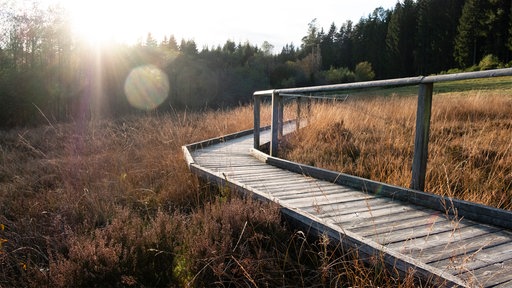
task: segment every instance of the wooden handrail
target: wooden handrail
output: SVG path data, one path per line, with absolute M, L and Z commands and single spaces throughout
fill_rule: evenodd
M 277 156 L 278 148 L 278 143 L 282 135 L 283 111 L 283 98 L 287 97 L 299 99 L 304 98 L 312 98 L 316 97 L 312 93 L 388 87 L 419 86 L 415 133 L 414 152 L 412 167 L 412 176 L 410 188 L 415 190 L 424 191 L 425 185 L 426 170 L 428 159 L 428 145 L 430 126 L 433 87 L 434 83 L 505 76 L 512 76 L 512 68 L 506 68 L 492 70 L 451 74 L 430 76 L 423 76 L 393 79 L 351 83 L 294 88 L 279 89 L 258 91 L 254 92 L 254 148 L 259 150 L 260 142 L 260 105 L 262 97 L 272 97 L 272 128 L 270 147 L 270 156 Z M 300 115 L 300 101 L 298 100 L 297 110 Z

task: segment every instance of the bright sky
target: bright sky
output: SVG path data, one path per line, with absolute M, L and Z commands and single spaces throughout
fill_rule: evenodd
M 164 36 L 175 35 L 178 42 L 183 38 L 194 40 L 200 50 L 205 44 L 210 47 L 224 44 L 229 39 L 237 43 L 249 41 L 251 44 L 260 46 L 265 40 L 275 46 L 274 52 L 278 53 L 285 44 L 293 43 L 296 47 L 300 46 L 302 37 L 307 34 L 308 24 L 316 17 L 318 26 L 328 30 L 332 21 L 339 28 L 347 19 L 357 23 L 361 17 L 367 17 L 376 7 L 393 8 L 398 0 L 319 0 L 313 1 L 279 0 L 238 1 L 226 0 L 183 0 L 179 1 L 160 0 L 42 0 L 46 2 L 59 2 L 72 12 L 75 27 L 81 35 L 91 41 L 103 41 L 113 38 L 118 41 L 132 43 L 145 38 L 149 31 L 158 40 L 162 40 Z

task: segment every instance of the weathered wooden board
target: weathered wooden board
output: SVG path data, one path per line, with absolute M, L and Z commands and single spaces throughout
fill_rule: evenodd
M 492 238 L 494 234 L 499 232 L 503 229 L 495 227 L 486 227 L 483 225 L 478 225 L 474 226 L 470 226 L 462 228 L 456 231 L 449 231 L 433 235 L 427 239 L 411 239 L 401 242 L 392 243 L 386 246 L 392 249 L 397 249 L 403 253 L 410 255 L 416 253 L 422 253 L 423 250 L 428 249 L 435 249 L 430 252 L 435 253 L 437 249 L 449 256 L 451 256 L 451 248 L 464 246 L 466 242 L 476 242 L 482 238 L 486 240 Z
M 460 274 L 459 277 L 466 280 L 470 280 L 479 281 L 474 285 L 477 287 L 488 287 L 496 285 L 503 285 L 503 287 L 512 287 L 512 260 L 508 260 L 503 262 L 493 264 L 477 269 Z

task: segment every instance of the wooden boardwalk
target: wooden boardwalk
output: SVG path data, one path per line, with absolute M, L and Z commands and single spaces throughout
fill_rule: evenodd
M 298 164 L 271 157 L 253 149 L 253 135 L 251 130 L 190 145 L 184 147 L 185 157 L 192 172 L 220 185 L 226 185 L 259 198 L 276 202 L 281 205 L 283 214 L 293 220 L 311 233 L 324 233 L 348 246 L 358 248 L 361 258 L 380 255 L 387 264 L 402 272 L 413 270 L 417 277 L 430 281 L 436 286 L 484 287 L 512 287 L 512 213 L 466 202 L 441 197 Z M 261 132 L 262 142 L 269 141 L 271 131 L 265 130 Z M 294 125 L 285 125 L 285 133 L 293 130 Z

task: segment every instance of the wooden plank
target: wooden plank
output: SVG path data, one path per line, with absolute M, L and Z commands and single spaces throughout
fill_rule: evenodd
M 379 214 L 378 219 L 374 219 L 374 222 L 370 223 L 366 225 L 361 225 L 358 227 L 365 228 L 366 226 L 385 225 L 389 222 L 403 221 L 404 219 L 420 217 L 425 217 L 425 219 L 429 219 L 432 221 L 439 218 L 447 218 L 452 219 L 446 215 L 434 210 L 429 209 L 424 207 L 403 202 L 394 200 L 387 198 L 394 203 L 398 204 L 400 209 L 398 209 L 391 211 L 387 214 Z
M 401 207 L 397 206 L 397 209 L 388 209 L 376 210 L 372 211 L 372 217 L 365 219 L 358 219 L 355 221 L 348 221 L 344 223 L 338 223 L 341 225 L 350 225 L 349 229 L 353 230 L 356 233 L 360 233 L 359 229 L 367 230 L 370 229 L 375 229 L 378 227 L 386 227 L 391 226 L 396 224 L 394 223 L 400 223 L 406 219 L 427 218 L 431 217 L 431 214 L 422 210 L 417 210 L 412 208 L 405 210 Z M 360 217 L 364 217 L 366 215 L 359 215 Z
M 510 253 L 512 246 L 510 243 L 505 243 L 500 245 L 482 249 L 474 252 L 468 255 L 458 256 L 440 261 L 429 263 L 427 264 L 433 267 L 442 268 L 451 274 L 456 275 L 484 267 L 496 263 L 500 263 L 504 261 L 512 259 L 512 254 Z
M 301 198 L 297 200 L 293 199 L 283 201 L 298 208 L 302 208 L 303 210 L 311 213 L 310 210 L 318 211 L 317 209 L 323 210 L 325 212 L 317 212 L 318 217 L 324 217 L 328 213 L 341 213 L 341 215 L 349 213 L 350 209 L 357 209 L 357 211 L 365 210 L 364 211 L 369 210 L 368 205 L 368 201 L 375 198 L 374 196 L 369 196 L 351 192 L 347 192 L 339 195 L 335 195 L 330 197 L 330 199 L 325 197 L 305 198 L 310 200 L 311 204 L 315 201 L 314 205 L 309 205 L 309 207 L 305 205 L 299 205 L 298 203 L 303 202 Z M 383 201 L 379 202 L 382 203 Z
M 368 196 L 363 198 L 359 195 L 343 197 L 341 194 L 339 197 L 330 199 L 329 198 L 319 197 L 315 198 L 315 206 L 305 207 L 297 206 L 298 208 L 302 208 L 305 212 L 314 213 L 319 217 L 330 217 L 334 216 L 343 217 L 344 215 L 361 212 L 376 211 L 383 209 L 389 209 L 398 208 L 397 203 L 393 202 L 388 199 L 377 197 Z M 295 205 L 293 201 L 290 205 Z M 332 214 L 336 212 L 336 216 Z
M 508 282 L 501 283 L 495 286 L 492 287 L 494 288 L 508 288 L 512 287 L 512 281 L 506 281 Z
M 257 188 L 257 189 L 263 187 L 267 189 L 271 189 L 279 195 L 293 193 L 295 194 L 294 189 L 305 189 L 309 188 L 311 189 L 315 189 L 314 186 L 312 188 L 310 180 L 303 178 L 305 179 L 298 179 L 292 183 L 288 182 L 282 182 L 286 179 L 281 179 L 277 181 L 270 183 L 266 181 L 261 181 L 261 179 L 256 179 L 249 181 L 244 181 L 245 184 L 252 187 Z
M 316 185 L 310 183 L 309 186 L 296 189 L 293 192 L 293 194 L 282 194 L 284 195 L 274 194 L 283 200 L 287 200 L 292 199 L 296 197 L 314 197 L 334 195 L 344 195 L 348 197 L 354 193 L 359 193 L 352 189 L 345 188 L 339 187 L 332 187 L 320 188 Z
M 236 169 L 237 170 L 227 168 L 226 171 L 227 172 L 233 177 L 243 178 L 244 179 L 248 181 L 250 180 L 259 179 L 265 179 L 268 177 L 284 177 L 287 175 L 283 173 L 276 173 L 276 171 L 266 169 L 262 167 L 244 170 L 243 166 L 242 168 Z
M 379 219 L 379 215 L 385 215 L 390 213 L 394 210 L 400 209 L 400 205 L 396 203 L 391 203 L 379 209 L 368 210 L 367 208 L 352 209 L 348 211 L 338 211 L 335 213 L 322 213 L 325 215 L 318 215 L 324 220 L 344 228 L 348 229 L 356 227 L 359 225 L 366 225 L 375 221 Z
M 370 199 L 364 200 L 348 201 L 346 195 L 330 195 L 330 197 L 320 196 L 311 196 L 292 199 L 286 200 L 280 200 L 283 202 L 294 207 L 307 211 L 308 209 L 329 211 L 329 210 L 333 211 L 345 208 L 345 209 L 350 207 L 357 206 L 363 209 L 369 210 L 368 205 L 368 200 Z
M 440 221 L 442 222 L 437 222 L 432 225 L 420 227 L 411 228 L 400 230 L 400 233 L 386 233 L 375 235 L 368 237 L 375 241 L 384 245 L 395 242 L 399 242 L 404 241 L 408 239 L 421 238 L 427 238 L 432 235 L 449 231 L 455 231 L 463 227 L 474 225 L 473 223 L 468 225 L 461 222 L 455 223 L 451 221 Z
M 388 233 L 394 230 L 396 233 L 400 233 L 399 231 L 403 229 L 411 228 L 420 226 L 431 225 L 434 223 L 441 221 L 448 221 L 444 218 L 438 217 L 434 217 L 423 215 L 417 217 L 411 218 L 403 218 L 395 219 L 392 221 L 384 223 L 380 223 L 379 225 L 371 225 L 363 227 L 356 228 L 350 230 L 352 231 L 366 237 L 382 233 Z
M 357 224 L 357 227 L 362 227 L 378 225 L 393 221 L 398 221 L 407 217 L 413 218 L 419 216 L 431 217 L 433 211 L 420 206 L 410 205 L 412 204 L 406 205 L 399 201 L 390 201 L 396 205 L 396 207 L 392 209 L 382 210 L 373 210 L 373 215 L 374 219 L 370 222 L 362 223 Z M 342 224 L 351 220 L 347 219 L 339 224 Z M 359 215 L 359 217 L 364 217 L 367 215 Z M 384 196 L 380 198 L 385 198 Z
M 477 284 L 488 287 L 505 283 L 512 281 L 512 260 L 507 260 L 502 262 L 493 264 L 477 269 L 472 270 L 458 275 L 461 279 L 479 279 Z
M 261 187 L 272 188 L 273 192 L 276 196 L 290 196 L 293 198 L 294 195 L 298 195 L 317 192 L 319 191 L 318 187 L 308 179 L 298 179 L 290 183 L 284 183 L 280 184 L 276 183 L 268 183 L 253 181 L 247 183 L 252 187 L 256 188 Z M 331 189 L 327 191 L 343 191 L 341 190 L 333 190 Z
M 457 232 L 459 233 L 453 233 L 453 231 L 449 231 L 442 233 L 436 234 L 435 237 L 430 237 L 427 242 L 426 239 L 410 239 L 400 242 L 391 243 L 385 246 L 391 249 L 397 249 L 406 254 L 410 254 L 416 251 L 421 251 L 424 249 L 435 247 L 445 250 L 453 243 L 464 243 L 465 240 L 474 241 L 472 238 L 481 236 L 484 237 L 491 237 L 493 233 L 501 232 L 501 228 L 479 225 L 461 228 Z
M 366 209 L 360 209 L 346 213 L 349 211 L 342 211 L 328 212 L 317 215 L 323 219 L 331 221 L 337 225 L 344 226 L 357 227 L 357 225 L 370 225 L 370 223 L 375 223 L 381 216 L 390 214 L 394 214 L 398 211 L 406 212 L 403 206 L 399 203 L 393 202 L 388 205 L 390 206 L 380 209 L 374 209 L 370 210 Z M 413 212 L 413 209 L 408 210 Z
M 243 180 L 246 184 L 256 183 L 264 181 L 270 185 L 273 183 L 283 183 L 287 177 L 291 177 L 287 173 L 281 172 L 276 173 L 275 171 L 267 171 L 248 173 L 247 174 L 237 173 L 237 171 L 232 171 L 234 172 L 230 173 L 233 179 Z
M 251 165 L 249 165 L 241 167 L 237 167 L 237 169 L 235 170 L 229 168 L 231 167 L 227 167 L 226 170 L 231 173 L 235 173 L 241 175 L 256 175 L 260 172 L 265 173 L 275 173 L 276 171 L 271 169 L 270 170 L 268 166 L 263 166 L 253 165 L 251 161 Z
M 409 254 L 417 259 L 422 261 L 425 263 L 430 263 L 456 257 L 458 256 L 463 257 L 476 252 L 482 249 L 499 245 L 512 241 L 510 238 L 496 232 L 494 233 L 462 240 L 458 239 L 441 246 L 429 247 L 421 250 L 417 250 Z M 459 234 L 463 235 L 465 233 L 462 228 Z
M 272 188 L 272 194 L 280 199 L 284 201 L 292 201 L 295 199 L 299 199 L 311 197 L 333 197 L 339 195 L 345 195 L 349 198 L 351 193 L 354 193 L 354 191 L 348 190 L 336 189 L 328 188 L 320 190 L 318 188 L 314 183 L 302 183 L 302 185 L 294 185 L 290 184 L 285 186 L 275 187 L 265 186 L 268 188 Z

